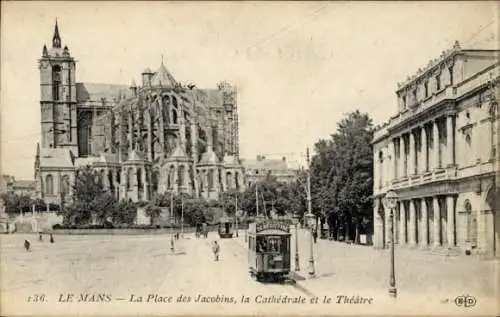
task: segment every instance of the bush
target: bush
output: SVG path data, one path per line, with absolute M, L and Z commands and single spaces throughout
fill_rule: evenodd
M 60 224 L 56 224 L 52 226 L 52 229 L 63 229 L 64 227 L 64 226 Z
M 134 204 L 138 207 L 144 207 L 148 205 L 150 203 L 147 201 L 139 201 Z

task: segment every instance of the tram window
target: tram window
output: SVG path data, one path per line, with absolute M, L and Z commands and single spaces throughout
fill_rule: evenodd
M 279 238 L 281 237 L 269 237 L 269 241 L 268 243 L 270 252 L 281 252 L 282 248 L 282 240 Z
M 257 240 L 257 252 L 267 252 L 267 241 L 266 237 L 259 237 Z
M 282 248 L 282 241 L 280 237 L 274 236 L 269 236 L 265 237 L 260 237 L 257 242 L 257 251 L 260 252 L 281 252 Z

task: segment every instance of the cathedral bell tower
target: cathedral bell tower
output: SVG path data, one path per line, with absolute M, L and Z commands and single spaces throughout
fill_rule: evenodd
M 45 44 L 43 47 L 42 56 L 39 60 L 40 80 L 41 96 L 40 100 L 41 114 L 42 142 L 41 146 L 44 148 L 64 148 L 72 151 L 75 156 L 78 156 L 77 131 L 76 90 L 75 80 L 76 66 L 76 62 L 70 54 L 68 47 L 61 48 L 61 39 L 57 22 L 56 22 L 52 42 L 52 46 L 49 50 Z

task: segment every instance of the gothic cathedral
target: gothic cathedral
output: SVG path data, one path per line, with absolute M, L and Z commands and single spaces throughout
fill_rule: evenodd
M 163 62 L 156 71 L 145 69 L 141 75 L 142 80 L 139 86 L 133 80 L 129 87 L 120 85 L 83 83 L 76 83 L 76 62 L 66 45 L 63 49 L 58 26 L 56 22 L 50 50 L 44 45 L 39 63 L 41 96 L 40 100 L 42 137 L 41 142 L 37 147 L 35 162 L 35 177 L 37 185 L 37 195 L 48 203 L 63 203 L 71 200 L 71 185 L 75 180 L 77 168 L 89 165 L 97 170 L 106 189 L 110 191 L 119 199 L 130 199 L 134 201 L 146 201 L 151 199 L 155 193 L 185 193 L 208 199 L 218 199 L 220 193 L 231 190 L 242 191 L 245 183 L 243 169 L 239 156 L 237 98 L 236 88 L 225 82 L 218 84 L 216 89 L 199 89 L 193 85 L 185 86 L 176 81 Z

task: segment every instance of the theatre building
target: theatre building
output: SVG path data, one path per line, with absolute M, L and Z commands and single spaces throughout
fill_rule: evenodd
M 463 49 L 456 42 L 452 49 L 445 52 L 403 83 L 398 84 L 397 95 L 397 113 L 375 131 L 373 140 L 374 158 L 374 246 L 381 249 L 390 243 L 390 212 L 383 205 L 384 195 L 390 190 L 397 192 L 398 200 L 394 213 L 394 240 L 397 245 L 420 249 L 436 249 L 440 252 L 463 252 L 468 249 L 473 254 L 498 255 L 499 238 L 498 233 L 499 224 L 498 207 L 494 197 L 498 195 L 500 154 L 498 137 L 499 131 L 498 114 L 500 50 L 486 50 Z

